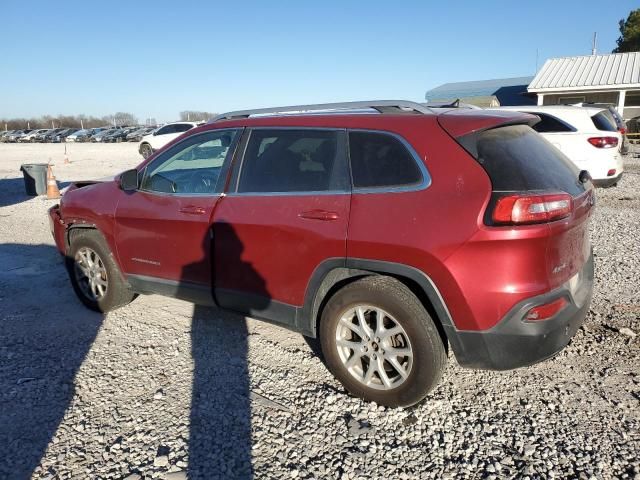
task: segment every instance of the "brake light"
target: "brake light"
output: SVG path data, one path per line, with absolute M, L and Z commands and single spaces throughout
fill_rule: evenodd
M 537 306 L 529 310 L 525 318 L 526 321 L 539 321 L 546 320 L 553 317 L 569 304 L 565 297 L 561 297 L 549 303 L 543 305 Z
M 588 142 L 592 145 L 597 148 L 612 148 L 618 146 L 618 137 L 612 137 L 606 136 L 608 137 L 594 137 L 588 138 Z
M 573 208 L 573 203 L 572 198 L 569 194 L 563 193 L 553 193 L 549 194 L 522 194 L 510 195 L 499 198 L 496 203 L 492 216 L 492 219 L 495 224 L 509 224 L 513 225 L 542 223 L 561 219 L 570 215 Z
M 626 128 L 622 127 L 621 128 L 620 126 L 619 131 L 622 135 L 625 135 L 627 133 Z

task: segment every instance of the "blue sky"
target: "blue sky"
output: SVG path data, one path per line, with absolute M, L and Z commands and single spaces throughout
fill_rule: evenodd
M 238 2 L 190 1 L 67 1 L 4 2 L 0 10 L 0 35 L 3 45 L 0 63 L 0 117 L 87 113 L 97 116 L 122 111 L 135 113 L 140 120 L 153 116 L 159 121 L 173 121 L 181 110 L 222 111 L 290 104 L 389 98 L 422 100 L 427 89 L 449 82 L 535 74 L 537 48 L 541 67 L 547 57 L 590 54 L 592 33 L 598 31 L 598 51 L 610 53 L 619 34 L 617 22 L 637 6 L 637 0 L 597 1 L 438 1 L 350 1 L 346 0 Z

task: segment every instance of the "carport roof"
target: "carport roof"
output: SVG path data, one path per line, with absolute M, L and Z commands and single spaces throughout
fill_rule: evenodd
M 528 87 L 528 92 L 541 93 L 559 91 L 573 91 L 621 88 L 640 88 L 640 51 L 613 54 L 565 57 L 548 59 Z
M 496 97 L 499 101 L 501 105 L 518 105 L 527 103 L 528 99 L 525 95 L 527 94 L 527 86 L 531 81 L 533 77 L 530 76 L 526 77 L 518 77 L 472 81 L 447 83 L 430 90 L 426 92 L 425 98 L 428 102 L 447 101 L 453 101 L 457 99 L 464 99 L 468 103 L 469 98 L 480 97 Z

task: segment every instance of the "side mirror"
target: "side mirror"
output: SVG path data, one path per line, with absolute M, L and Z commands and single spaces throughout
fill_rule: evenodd
M 124 191 L 134 191 L 138 189 L 138 173 L 137 169 L 131 169 L 124 172 L 120 175 L 120 188 Z

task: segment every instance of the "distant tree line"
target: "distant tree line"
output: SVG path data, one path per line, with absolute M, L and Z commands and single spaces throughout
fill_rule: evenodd
M 10 130 L 30 128 L 32 129 L 43 128 L 50 128 L 77 127 L 92 128 L 110 125 L 114 126 L 137 125 L 138 121 L 137 117 L 130 113 L 122 112 L 117 113 L 100 117 L 85 115 L 60 115 L 56 116 L 46 115 L 40 117 L 22 118 L 14 118 L 8 119 L 4 118 L 0 118 L 0 130 L 6 129 Z
M 620 36 L 617 41 L 617 46 L 612 53 L 633 52 L 640 51 L 640 9 L 635 9 L 630 12 L 626 20 L 622 19 L 619 22 Z
M 217 115 L 216 113 L 207 112 L 203 111 L 194 111 L 188 110 L 180 112 L 180 121 L 206 121 Z

